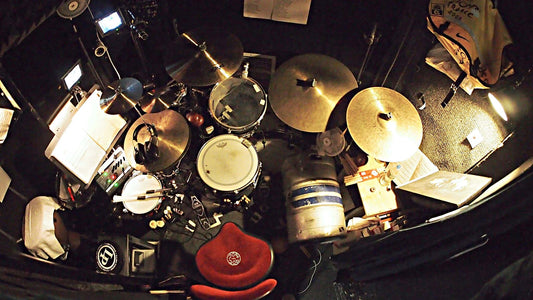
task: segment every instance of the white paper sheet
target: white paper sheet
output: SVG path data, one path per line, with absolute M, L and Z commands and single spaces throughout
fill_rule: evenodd
M 8 189 L 11 182 L 11 179 L 8 174 L 4 171 L 2 167 L 0 165 L 0 203 L 3 202 L 5 195 Z
M 397 170 L 395 178 L 393 180 L 397 187 L 400 187 L 411 182 L 429 175 L 438 171 L 438 167 L 432 163 L 422 151 L 417 150 L 413 156 L 408 159 L 404 161 L 400 162 L 389 163 L 387 169 L 395 169 Z
M 274 1 L 274 5 L 272 13 L 272 20 L 286 22 L 301 24 L 307 24 L 308 17 L 310 8 L 311 0 L 278 0 Z
M 7 136 L 10 125 L 14 112 L 13 110 L 4 108 L 0 108 L 0 144 L 2 144 L 5 140 Z
M 244 0 L 244 14 L 243 12 L 244 17 L 252 18 L 271 19 L 272 15 L 274 0 Z
M 311 4 L 311 0 L 244 0 L 244 11 L 243 13 L 244 17 L 254 18 L 269 19 L 276 21 L 300 24 L 307 24 Z

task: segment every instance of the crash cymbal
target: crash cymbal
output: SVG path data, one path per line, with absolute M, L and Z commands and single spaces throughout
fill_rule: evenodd
M 379 160 L 387 162 L 394 162 L 406 160 L 414 154 L 421 144 L 423 132 L 422 123 L 419 115 L 416 109 L 409 100 L 395 90 L 383 87 L 371 87 L 360 91 L 352 98 L 348 106 L 346 114 L 347 127 L 355 143 L 365 152 L 369 155 Z
M 192 86 L 208 86 L 219 82 L 232 76 L 240 67 L 243 57 L 243 47 L 239 39 L 234 35 L 217 28 L 204 27 L 181 34 L 180 38 L 170 45 L 165 57 L 165 67 L 167 72 L 176 82 L 180 82 Z
M 190 131 L 187 122 L 183 116 L 174 110 L 167 109 L 157 113 L 153 113 L 145 114 L 133 123 L 126 134 L 124 144 L 124 151 L 127 160 L 133 168 L 145 173 L 162 171 L 170 168 L 176 165 L 178 161 L 182 158 L 188 148 L 190 137 Z M 144 122 L 154 125 L 157 135 L 157 148 L 159 151 L 159 158 L 151 162 L 144 164 L 137 164 L 135 160 L 135 148 L 138 144 L 143 144 L 150 139 L 151 135 L 147 127 L 142 128 L 137 135 L 137 141 L 134 141 L 133 134 L 136 128 Z
M 180 88 L 175 86 L 164 86 L 148 92 L 139 100 L 139 104 L 142 110 L 146 113 L 155 113 L 167 109 L 176 104 L 175 102 L 177 101 L 180 94 L 181 93 L 185 92 L 184 87 Z
M 121 114 L 126 112 L 133 108 L 141 97 L 143 92 L 143 88 L 141 82 L 134 78 L 123 78 L 113 82 L 105 87 L 100 102 L 100 106 L 103 111 L 109 114 Z
M 353 73 L 341 62 L 331 57 L 319 54 L 304 54 L 290 59 L 283 63 L 274 73 L 269 86 L 269 97 L 272 109 L 281 121 L 298 130 L 306 132 L 322 132 L 326 129 L 330 116 L 336 105 L 343 96 L 358 86 Z

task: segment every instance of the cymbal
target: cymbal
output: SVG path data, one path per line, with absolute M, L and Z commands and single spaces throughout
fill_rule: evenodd
M 148 92 L 139 100 L 139 104 L 142 110 L 146 113 L 155 113 L 170 108 L 174 103 L 178 97 L 178 91 L 171 86 L 164 86 Z
M 188 148 L 190 139 L 190 130 L 186 120 L 182 115 L 173 110 L 168 109 L 157 113 L 144 114 L 132 124 L 125 136 L 124 147 L 125 156 L 130 165 L 135 169 L 145 173 L 162 171 L 170 168 L 176 165 L 183 156 Z M 135 147 L 137 143 L 143 144 L 150 139 L 150 135 L 149 131 L 146 127 L 141 129 L 138 133 L 136 143 L 133 139 L 133 131 L 143 122 L 154 125 L 157 133 L 157 145 L 159 152 L 159 158 L 156 160 L 143 165 L 137 164 L 134 157 L 135 153 Z
M 181 34 L 177 41 L 171 44 L 165 56 L 165 68 L 167 72 L 176 82 L 180 82 L 192 86 L 208 86 L 219 82 L 232 76 L 240 67 L 243 57 L 243 47 L 240 41 L 236 36 L 221 29 L 207 27 L 204 27 Z
M 283 63 L 274 73 L 269 86 L 269 101 L 274 112 L 281 121 L 298 130 L 306 132 L 323 132 L 326 128 L 331 114 L 337 104 L 343 96 L 358 86 L 357 82 L 352 72 L 341 62 L 329 56 L 318 54 L 304 54 L 292 58 Z
M 143 87 L 140 81 L 134 78 L 130 78 L 128 77 L 115 81 L 110 84 L 103 90 L 103 94 L 100 101 L 100 108 L 109 114 L 121 114 L 126 112 L 133 108 L 141 97 L 143 92 Z
M 422 123 L 419 115 L 416 109 L 406 97 L 394 90 L 383 87 L 371 87 L 359 91 L 351 100 L 348 106 L 346 114 L 347 127 L 355 143 L 365 152 L 369 155 L 379 160 L 387 162 L 394 162 L 406 160 L 414 154 L 421 144 L 423 132 Z

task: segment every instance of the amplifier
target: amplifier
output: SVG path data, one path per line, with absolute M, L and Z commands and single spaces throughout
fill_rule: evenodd
M 133 169 L 126 159 L 124 150 L 120 147 L 117 147 L 109 157 L 102 165 L 99 169 L 97 173 L 96 181 L 99 186 L 109 195 L 113 195 L 118 188 L 128 179 L 130 175 L 133 171 Z

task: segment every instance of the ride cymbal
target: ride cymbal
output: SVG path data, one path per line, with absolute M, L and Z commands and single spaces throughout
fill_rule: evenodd
M 360 91 L 352 98 L 348 106 L 346 114 L 347 126 L 351 136 L 356 144 L 365 152 L 369 155 L 379 160 L 387 162 L 394 162 L 406 160 L 414 154 L 421 144 L 423 132 L 422 123 L 419 115 L 416 109 L 409 100 L 395 90 L 383 87 L 371 87 Z
M 162 171 L 170 168 L 176 165 L 183 156 L 188 148 L 190 139 L 190 130 L 186 120 L 180 113 L 170 109 L 155 113 L 145 114 L 134 122 L 128 130 L 125 137 L 124 146 L 125 157 L 133 168 L 145 173 Z M 149 140 L 151 136 L 149 131 L 146 126 L 138 132 L 136 142 L 133 138 L 134 130 L 145 122 L 154 126 L 157 134 L 157 148 L 159 152 L 159 157 L 153 161 L 143 164 L 138 164 L 135 160 L 135 148 Z
M 269 101 L 274 112 L 281 121 L 298 130 L 306 132 L 323 132 L 326 128 L 331 114 L 342 97 L 358 86 L 357 82 L 352 72 L 341 62 L 329 56 L 318 54 L 304 54 L 290 59 L 283 63 L 274 73 L 269 86 Z
M 115 81 L 110 84 L 103 90 L 103 94 L 100 101 L 100 106 L 103 111 L 109 114 L 121 114 L 126 112 L 133 108 L 141 97 L 143 92 L 143 88 L 141 82 L 134 78 L 122 78 L 122 79 Z
M 170 45 L 165 57 L 165 68 L 168 74 L 177 82 L 193 86 L 207 86 L 212 85 L 230 77 L 239 69 L 243 58 L 243 47 L 239 39 L 234 35 L 217 28 L 204 27 L 181 34 L 179 39 Z

